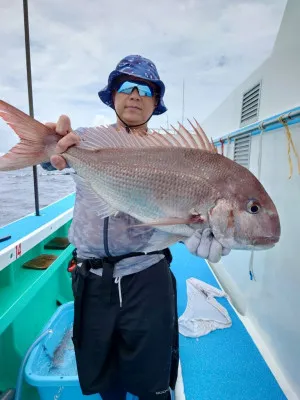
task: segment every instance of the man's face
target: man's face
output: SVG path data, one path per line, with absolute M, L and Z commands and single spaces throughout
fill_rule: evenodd
M 141 97 L 136 87 L 131 94 L 119 93 L 116 91 L 114 91 L 113 96 L 115 109 L 117 113 L 123 121 L 129 125 L 137 125 L 142 124 L 147 121 L 150 116 L 153 112 L 156 106 L 157 102 L 156 96 L 149 97 L 145 96 L 142 96 Z M 156 89 L 155 85 L 143 80 L 128 77 L 126 78 L 122 78 L 121 82 L 129 81 L 132 82 L 136 82 L 150 86 L 151 88 Z

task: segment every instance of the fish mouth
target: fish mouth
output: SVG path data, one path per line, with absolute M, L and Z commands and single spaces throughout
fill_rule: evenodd
M 241 241 L 237 241 L 238 245 L 237 249 L 252 250 L 265 250 L 273 248 L 276 244 L 277 243 L 279 242 L 280 236 L 270 236 L 264 237 L 266 236 L 263 236 L 259 237 L 255 237 L 255 238 L 251 240 Z
M 264 250 L 272 248 L 279 242 L 280 236 L 271 236 L 267 237 L 263 236 L 264 237 L 256 237 L 252 242 L 250 246 L 253 250 Z
M 272 248 L 276 245 L 274 243 L 272 244 L 268 244 L 260 245 L 262 244 L 256 245 L 251 245 L 250 244 L 249 249 L 256 251 L 257 250 L 267 250 Z
M 274 245 L 279 241 L 280 237 L 280 236 L 264 236 L 260 237 L 255 237 L 253 241 L 253 245 L 262 245 L 260 246 Z

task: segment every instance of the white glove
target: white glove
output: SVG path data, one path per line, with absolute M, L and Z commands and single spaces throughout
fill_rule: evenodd
M 231 249 L 223 247 L 214 237 L 210 229 L 206 228 L 202 233 L 198 230 L 189 238 L 184 241 L 184 243 L 189 251 L 193 254 L 200 257 L 208 260 L 208 261 L 216 263 L 220 260 L 222 256 L 226 256 L 230 253 Z

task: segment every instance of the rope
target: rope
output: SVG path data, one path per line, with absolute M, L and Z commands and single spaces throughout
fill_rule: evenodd
M 258 175 L 258 180 L 260 180 L 261 173 L 262 155 L 262 142 L 264 129 L 263 125 L 263 121 L 259 126 L 260 132 L 261 130 L 260 137 L 259 148 L 258 165 L 258 170 L 257 177 Z
M 254 252 L 252 249 L 251 253 L 249 265 L 249 272 L 250 280 L 252 280 L 256 281 L 255 275 L 254 272 L 253 264 L 254 256 Z
M 291 157 L 291 146 L 293 150 L 298 162 L 298 172 L 300 175 L 300 159 L 297 151 L 294 145 L 289 127 L 287 123 L 283 120 L 283 116 L 280 116 L 278 119 L 284 126 L 286 130 L 286 134 L 288 142 L 288 158 L 290 170 L 290 173 L 289 178 L 290 180 L 293 172 L 293 167 Z
M 260 136 L 259 147 L 258 164 L 258 168 L 257 177 L 259 181 L 260 179 L 261 174 L 262 156 L 262 142 L 264 129 L 263 122 L 259 125 L 260 132 L 261 131 Z M 253 268 L 254 262 L 254 252 L 255 251 L 251 250 L 251 254 L 249 264 L 249 272 L 250 280 L 252 280 L 256 281 L 256 280 L 254 272 L 254 266 Z
M 230 137 L 229 134 L 227 138 L 228 142 L 226 150 L 226 157 L 228 158 L 229 157 L 230 143 L 231 145 L 230 141 Z
M 220 139 L 221 147 L 221 154 L 224 155 L 224 139 Z

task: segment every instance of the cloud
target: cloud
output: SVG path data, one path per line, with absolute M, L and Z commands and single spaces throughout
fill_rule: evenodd
M 97 114 L 92 122 L 92 126 L 107 125 L 108 125 L 112 122 L 111 119 L 106 116 L 101 114 Z
M 195 117 L 201 121 L 243 80 L 271 53 L 287 0 L 213 0 L 207 1 L 187 0 L 119 1 L 101 2 L 97 0 L 73 1 L 46 0 L 29 2 L 32 73 L 35 117 L 43 121 L 56 121 L 62 113 L 70 116 L 73 128 L 94 124 L 98 121 L 109 123 L 114 122 L 114 112 L 100 102 L 97 93 L 106 84 L 108 75 L 122 57 L 129 54 L 142 54 L 155 62 L 167 88 L 165 97 L 168 113 L 151 119 L 151 127 L 167 126 L 167 122 L 174 124 L 182 118 L 182 82 L 185 81 L 185 117 Z M 0 31 L 2 39 L 0 65 L 0 97 L 28 113 L 28 109 L 22 5 L 18 0 L 1 2 Z M 1 132 L 5 129 L 5 140 L 0 142 L 0 151 L 6 151 L 17 138 L 0 124 Z

